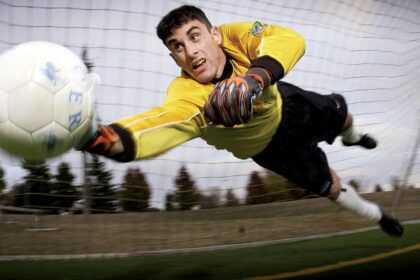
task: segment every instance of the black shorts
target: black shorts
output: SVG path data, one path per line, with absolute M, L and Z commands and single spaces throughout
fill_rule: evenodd
M 307 190 L 323 196 L 327 196 L 329 192 L 332 182 L 331 174 L 325 153 L 318 146 L 319 142 L 325 141 L 331 144 L 340 133 L 344 124 L 347 114 L 347 105 L 343 97 L 339 94 L 321 95 L 317 93 L 304 90 L 291 84 L 279 81 L 277 85 L 283 101 L 282 114 L 282 120 L 272 140 L 264 150 L 252 158 L 257 164 L 278 174 L 299 185 Z

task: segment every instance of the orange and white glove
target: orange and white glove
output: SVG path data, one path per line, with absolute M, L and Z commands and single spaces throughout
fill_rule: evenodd
M 119 138 L 112 127 L 104 125 L 99 125 L 98 129 L 91 139 L 79 150 L 84 151 L 94 154 L 105 156 L 109 156 L 111 149 L 112 145 L 117 142 Z
M 136 148 L 131 133 L 127 130 L 116 124 L 111 124 L 109 125 L 99 125 L 96 131 L 93 135 L 88 138 L 87 142 L 80 147 L 75 148 L 81 151 L 85 151 L 92 154 L 101 155 L 120 162 L 128 162 L 134 160 L 135 156 L 135 150 Z

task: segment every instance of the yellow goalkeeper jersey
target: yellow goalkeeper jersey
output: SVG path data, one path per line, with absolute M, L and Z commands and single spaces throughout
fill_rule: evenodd
M 135 159 L 141 159 L 156 156 L 174 147 L 194 138 L 199 137 L 218 149 L 224 149 L 230 151 L 234 156 L 243 159 L 257 155 L 267 146 L 281 121 L 281 114 L 282 102 L 276 84 L 269 86 L 254 104 L 254 114 L 248 123 L 230 127 L 208 124 L 204 117 L 203 108 L 214 86 L 212 83 L 202 84 L 183 74 L 172 81 L 168 88 L 166 98 L 163 104 L 148 111 L 120 120 L 115 123 L 130 131 L 135 144 Z M 305 52 L 305 43 L 302 37 L 291 29 L 270 25 L 263 25 L 258 22 L 254 23 L 239 23 L 220 25 L 219 29 L 222 35 L 222 47 L 228 58 L 227 66 L 232 67 L 231 76 L 243 75 L 249 68 L 253 60 L 262 56 L 268 56 L 281 64 L 285 76 Z

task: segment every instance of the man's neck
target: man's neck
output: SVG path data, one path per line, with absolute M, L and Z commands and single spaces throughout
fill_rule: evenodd
M 224 66 L 222 72 L 220 76 L 216 78 L 211 81 L 210 82 L 214 84 L 220 81 L 228 78 L 232 75 L 233 71 L 233 67 L 230 61 L 230 57 L 225 53 L 224 54 Z

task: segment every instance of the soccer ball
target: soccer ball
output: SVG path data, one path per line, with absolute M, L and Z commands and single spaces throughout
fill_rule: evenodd
M 10 153 L 29 161 L 38 161 L 61 155 L 69 150 L 78 143 L 92 130 L 93 111 L 93 89 L 98 80 L 95 75 L 89 74 L 85 65 L 77 55 L 65 47 L 54 43 L 41 41 L 32 41 L 24 43 L 4 52 L 0 56 L 0 147 Z

